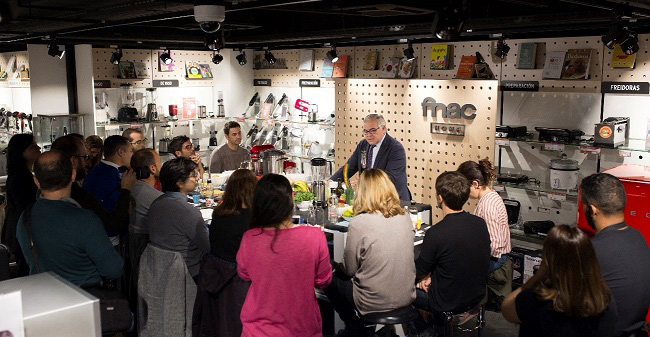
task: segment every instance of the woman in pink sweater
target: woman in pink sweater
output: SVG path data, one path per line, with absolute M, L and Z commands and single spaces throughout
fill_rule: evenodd
M 319 228 L 307 227 L 294 227 L 291 221 L 294 206 L 291 185 L 283 175 L 267 174 L 256 185 L 253 199 L 250 229 L 244 235 L 236 258 L 238 274 L 243 280 L 252 281 L 240 316 L 243 327 L 242 336 L 250 337 L 271 336 L 275 337 L 298 336 L 311 337 L 322 336 L 322 327 L 320 314 L 313 287 L 324 289 L 331 282 L 332 270 L 329 260 L 329 253 L 324 235 Z

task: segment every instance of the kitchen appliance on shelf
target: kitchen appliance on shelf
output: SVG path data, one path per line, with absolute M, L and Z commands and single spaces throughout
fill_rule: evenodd
M 584 135 L 584 132 L 580 130 L 573 130 L 557 128 L 535 127 L 535 128 L 539 133 L 539 141 L 546 142 L 563 143 L 565 144 L 576 143 L 580 141 L 580 137 Z
M 242 115 L 243 118 L 247 118 L 249 114 L 248 114 L 250 109 L 254 107 L 252 115 L 254 116 L 258 114 L 259 112 L 260 101 L 259 94 L 260 93 L 256 92 L 249 102 L 247 107 L 243 114 Z
M 196 108 L 198 108 L 198 118 L 207 118 L 208 116 L 207 111 L 207 107 L 204 105 L 200 105 Z
M 326 191 L 328 186 L 327 181 L 329 179 L 328 168 L 328 163 L 326 159 L 322 158 L 314 158 L 310 160 L 311 167 L 312 185 L 312 192 L 315 198 L 314 203 L 315 206 L 326 207 L 327 205 Z
M 132 85 L 128 83 L 124 83 L 120 85 L 120 90 L 122 106 L 118 111 L 118 122 L 129 122 L 138 120 L 138 110 L 134 107 L 136 101 L 135 96 L 135 92 Z
M 250 158 L 252 165 L 254 173 L 258 176 L 264 175 L 261 157 L 261 152 L 271 149 L 275 148 L 271 145 L 258 145 L 256 146 L 252 146 L 250 150 Z
M 158 121 L 158 111 L 156 103 L 157 97 L 157 93 L 156 88 L 146 88 L 146 95 L 147 107 L 145 120 L 150 122 L 153 121 Z
M 534 234 L 546 236 L 549 230 L 555 226 L 555 222 L 548 220 L 537 220 L 535 221 L 526 221 L 523 225 L 524 232 L 527 234 Z
M 268 149 L 270 150 L 263 151 L 260 156 L 262 160 L 263 174 L 265 175 L 271 173 L 276 174 L 280 174 L 284 173 L 285 163 L 287 160 L 286 153 L 283 151 L 275 149 Z
M 629 138 L 630 117 L 610 117 L 603 120 L 601 123 L 597 123 L 595 127 L 594 138 L 594 145 L 599 145 L 599 146 L 615 148 L 626 143 Z
M 53 115 L 41 115 L 43 114 L 37 116 L 39 123 L 39 130 L 38 145 L 42 148 L 49 148 L 56 138 L 73 133 L 84 134 L 84 114 Z M 19 119 L 11 117 L 16 121 Z
M 567 155 L 563 153 L 560 158 L 551 160 L 550 171 L 550 181 L 552 189 L 568 190 L 572 190 L 576 189 L 579 181 L 579 164 L 577 161 L 567 158 Z
M 169 151 L 169 145 L 171 141 L 171 126 L 168 124 L 166 124 L 162 126 L 164 129 L 164 136 L 159 141 L 159 147 L 158 149 L 159 153 L 168 153 Z
M 177 120 L 178 110 L 178 106 L 175 104 L 170 104 L 168 107 L 169 117 L 173 120 Z
M 308 114 L 308 122 L 315 123 L 318 121 L 318 105 L 316 104 L 311 104 L 310 107 Z
M 496 138 L 505 138 L 509 139 L 518 138 L 523 138 L 527 137 L 527 126 L 518 126 L 496 125 Z
M 520 184 L 524 184 L 528 182 L 529 181 L 529 177 L 527 175 L 519 174 L 502 173 L 497 175 L 497 182 L 502 183 Z

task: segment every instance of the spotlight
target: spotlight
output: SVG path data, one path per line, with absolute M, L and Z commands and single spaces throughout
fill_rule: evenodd
M 626 55 L 632 55 L 638 52 L 639 48 L 638 43 L 638 37 L 637 33 L 632 32 L 628 32 L 624 38 L 626 38 L 624 40 L 620 42 L 620 46 L 623 51 Z
M 404 53 L 405 58 L 409 61 L 411 61 L 415 59 L 414 52 L 414 50 L 412 46 L 412 43 L 409 42 L 408 44 L 408 48 L 404 49 L 403 53 Z
M 265 53 L 265 59 L 269 64 L 273 65 L 276 61 L 276 59 L 270 50 L 266 50 Z
M 212 56 L 212 61 L 214 64 L 218 64 L 222 62 L 224 58 L 222 57 L 224 56 L 220 55 L 219 51 L 215 51 L 213 57 Z
M 225 46 L 224 41 L 223 34 L 223 30 L 221 30 L 217 32 L 212 34 L 206 34 L 204 37 L 204 42 L 206 47 L 210 50 L 214 51 L 222 49 Z
M 327 58 L 333 63 L 335 63 L 339 60 L 338 59 L 336 48 L 334 45 L 332 45 L 331 50 L 326 53 Z
M 58 45 L 54 44 L 50 44 L 49 46 L 48 44 L 48 55 L 55 57 L 55 56 L 59 58 L 60 60 L 64 56 L 65 52 L 60 50 Z
M 462 8 L 445 8 L 440 12 L 436 12 L 434 18 L 432 25 L 432 32 L 437 39 L 446 40 L 446 41 L 456 39 L 460 34 L 460 32 L 464 24 L 466 13 Z
M 160 54 L 160 60 L 163 64 L 168 65 L 170 65 L 173 61 L 172 57 L 171 59 L 171 54 L 168 48 L 164 53 Z
M 120 49 L 116 49 L 116 51 L 112 53 L 112 55 L 110 61 L 112 64 L 117 65 L 119 64 L 123 55 L 122 50 Z
M 621 18 L 620 13 L 614 13 L 614 16 L 613 16 L 609 26 L 608 34 L 602 36 L 601 39 L 604 44 L 608 49 L 613 50 L 616 43 L 620 42 L 619 40 L 623 35 L 625 33 L 625 29 L 622 27 L 620 22 Z
M 236 56 L 236 59 L 241 66 L 245 65 L 247 62 L 245 53 L 241 48 L 240 50 L 240 54 Z
M 503 38 L 498 40 L 494 54 L 499 58 L 502 59 L 506 57 L 510 49 L 510 47 L 506 44 L 504 39 Z

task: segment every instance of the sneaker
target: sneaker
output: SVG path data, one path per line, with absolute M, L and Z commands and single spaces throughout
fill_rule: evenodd
M 470 312 L 464 312 L 459 318 L 458 325 L 462 325 L 477 317 L 478 314 L 474 313 L 475 314 L 468 313 Z

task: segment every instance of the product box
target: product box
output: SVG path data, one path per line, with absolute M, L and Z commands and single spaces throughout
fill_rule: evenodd
M 534 273 L 535 267 L 540 265 L 542 260 L 541 251 L 534 251 L 524 256 L 524 262 L 523 283 L 525 283 L 532 277 Z
M 514 247 L 510 253 L 508 254 L 511 259 L 513 263 L 513 278 L 512 280 L 513 284 L 521 285 L 523 283 L 524 263 L 526 254 L 531 252 L 531 250 L 517 247 Z

